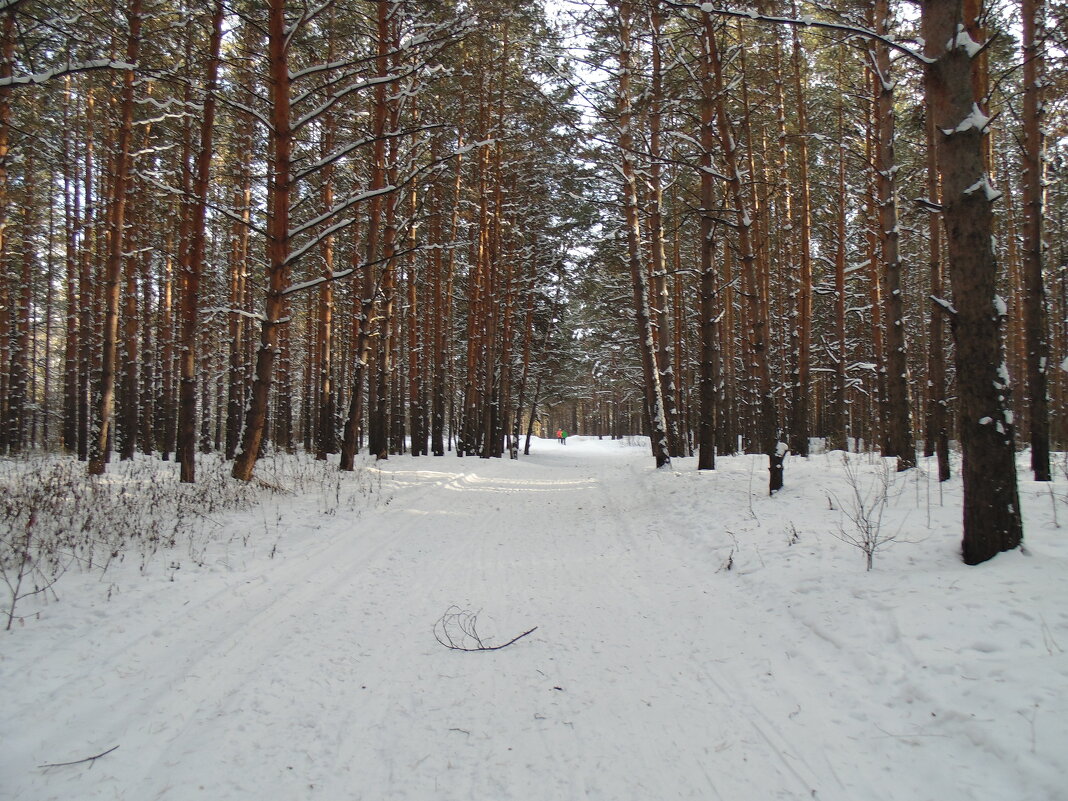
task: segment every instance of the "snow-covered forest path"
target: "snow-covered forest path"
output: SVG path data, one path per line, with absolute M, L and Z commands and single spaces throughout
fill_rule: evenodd
M 74 596 L 6 639 L 0 669 L 3 708 L 0 799 L 415 799 L 842 799 L 1053 799 L 1063 788 L 1068 707 L 1057 685 L 1068 671 L 1064 581 L 1027 588 L 1034 559 L 1009 553 L 985 569 L 958 566 L 951 537 L 925 530 L 923 545 L 899 545 L 867 575 L 860 555 L 834 538 L 827 463 L 814 459 L 775 500 L 763 498 L 759 461 L 730 459 L 714 474 L 656 472 L 643 449 L 572 437 L 566 446 L 544 440 L 522 461 L 396 458 L 372 468 L 376 493 L 365 509 L 298 499 L 273 513 L 285 534 L 276 542 L 216 548 L 199 568 L 170 568 L 170 581 L 130 578 L 104 599 L 105 584 L 85 578 Z M 478 613 L 478 633 L 496 645 L 535 626 L 538 630 L 501 651 L 468 653 L 447 650 L 434 639 L 434 623 L 452 606 Z M 236 521 L 252 541 L 271 528 L 262 510 Z M 899 491 L 918 531 L 930 509 L 917 511 L 920 488 Z M 120 748 L 90 765 L 40 769 L 38 765 L 90 756 L 115 745 Z M 1043 555 L 1064 567 L 1064 546 Z

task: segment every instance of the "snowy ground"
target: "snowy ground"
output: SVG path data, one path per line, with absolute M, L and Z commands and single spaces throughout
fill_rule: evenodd
M 1068 487 L 1062 474 L 1051 491 L 1020 476 L 1028 547 L 971 569 L 959 562 L 959 481 L 942 488 L 923 470 L 892 480 L 882 533 L 898 536 L 866 573 L 863 553 L 837 538 L 850 491 L 840 453 L 788 460 L 785 491 L 765 497 L 765 464 L 754 456 L 720 460 L 716 472 L 698 474 L 691 459 L 659 473 L 641 446 L 572 437 L 566 446 L 542 440 L 525 460 L 394 458 L 320 492 L 274 496 L 253 510 L 217 515 L 210 545 L 162 551 L 145 565 L 134 559 L 89 573 L 67 573 L 57 587 L 60 602 L 28 599 L 17 610 L 26 619 L 0 640 L 0 799 L 108 799 L 530 800 L 623 799 L 1046 801 L 1068 798 L 1068 527 Z M 535 626 L 534 632 L 501 651 L 467 653 L 445 649 L 435 638 L 434 624 L 452 606 L 479 612 L 478 634 L 499 644 Z M 857 456 L 860 487 L 878 486 L 879 460 Z M 92 763 L 41 768 L 98 754 L 118 748 Z

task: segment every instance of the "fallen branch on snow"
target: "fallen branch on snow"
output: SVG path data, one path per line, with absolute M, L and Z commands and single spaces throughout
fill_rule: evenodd
M 479 613 L 461 609 L 455 605 L 450 607 L 434 625 L 434 635 L 439 643 L 448 649 L 462 651 L 496 651 L 511 645 L 536 630 L 536 626 L 518 635 L 507 642 L 496 646 L 486 644 L 477 632 L 477 621 Z
M 41 769 L 78 765 L 84 763 L 92 763 L 96 760 L 113 752 L 118 749 L 119 744 L 111 748 L 93 756 L 69 762 L 55 763 L 40 765 L 37 767 Z

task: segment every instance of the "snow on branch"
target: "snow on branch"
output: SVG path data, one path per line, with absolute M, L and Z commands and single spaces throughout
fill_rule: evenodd
M 308 242 L 290 254 L 285 261 L 286 265 L 290 265 L 298 261 L 306 253 L 320 244 L 327 238 L 344 229 L 355 222 L 355 218 L 346 218 L 333 223 Z
M 395 191 L 398 187 L 390 185 L 381 188 L 368 190 L 352 195 L 324 212 L 289 231 L 289 237 L 292 238 L 327 221 L 338 214 L 359 203 L 379 195 L 383 195 Z M 295 261 L 304 250 L 292 255 L 287 260 L 287 264 Z
M 1004 194 L 992 186 L 987 175 L 984 174 L 980 180 L 963 190 L 963 195 L 967 196 L 975 193 L 981 190 L 988 201 L 993 202 L 1001 198 Z
M 955 133 L 962 133 L 974 129 L 984 133 L 993 119 L 982 111 L 976 103 L 973 103 L 971 112 L 954 128 L 950 129 L 945 128 L 941 129 L 944 135 L 949 136 Z
M 298 181 L 344 158 L 360 148 L 378 141 L 378 137 L 370 136 L 353 141 L 304 168 L 296 172 L 293 177 L 294 181 Z M 419 126 L 414 128 L 388 132 L 383 134 L 383 139 L 399 138 L 446 127 L 441 124 Z
M 946 46 L 946 50 L 963 49 L 969 57 L 974 59 L 982 50 L 983 46 L 976 42 L 964 25 L 961 23 L 957 23 L 957 34 L 954 40 L 949 41 Z
M 245 317 L 263 323 L 268 322 L 266 315 L 237 308 L 225 307 L 218 307 L 201 310 L 204 318 L 209 319 L 220 314 L 233 314 Z
M 284 289 L 281 294 L 285 297 L 307 290 L 312 289 L 328 282 L 341 280 L 350 276 L 358 270 L 363 270 L 396 260 L 412 253 L 436 249 L 446 249 L 450 246 L 440 245 L 421 245 L 415 247 L 399 250 L 387 256 L 372 261 L 362 262 L 357 266 L 338 271 L 332 272 L 328 275 L 321 275 L 305 281 L 291 285 Z M 313 244 L 317 244 L 321 241 L 322 237 L 318 237 Z M 347 225 L 353 220 L 346 220 Z
M 136 65 L 123 61 L 108 59 L 97 59 L 83 62 L 68 62 L 44 71 L 30 74 L 0 78 L 0 87 L 21 86 L 32 84 L 42 84 L 53 79 L 64 75 L 101 69 L 132 70 L 136 69 Z
M 223 103 L 248 115 L 258 121 L 268 129 L 273 130 L 273 123 L 263 114 L 250 106 L 227 97 L 222 94 L 217 94 L 216 98 Z
M 378 76 L 348 86 L 330 95 L 316 107 L 297 119 L 292 125 L 292 131 L 296 132 L 310 122 L 318 118 L 343 99 L 349 95 L 383 83 L 391 83 L 408 77 L 416 72 L 416 67 L 411 67 L 383 76 Z M 314 90 L 293 98 L 292 105 L 297 105 L 310 97 Z
M 330 62 L 319 63 L 297 71 L 289 71 L 288 76 L 290 81 L 293 82 L 305 77 L 327 71 L 353 67 L 359 63 L 362 59 L 346 59 Z
M 717 7 L 710 3 L 687 3 L 665 0 L 667 5 L 681 9 L 689 8 L 713 15 L 745 19 L 798 27 L 808 27 L 838 31 L 881 42 L 891 49 L 901 53 L 921 64 L 928 65 L 934 61 L 919 52 L 888 37 L 881 35 L 870 29 L 859 26 L 820 20 L 807 15 L 801 18 L 779 17 L 761 13 L 756 11 Z
M 937 308 L 951 317 L 956 319 L 957 311 L 951 302 L 943 298 L 931 295 L 930 298 Z

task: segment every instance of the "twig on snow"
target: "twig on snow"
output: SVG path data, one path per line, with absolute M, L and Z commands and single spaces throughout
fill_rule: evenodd
M 107 755 L 118 749 L 119 745 L 116 745 L 111 748 L 92 756 L 69 762 L 43 764 L 38 766 L 39 769 L 43 769 L 70 766 L 86 763 L 93 763 L 98 759 Z
M 509 646 L 536 630 L 536 626 L 499 645 L 492 646 L 485 643 L 477 632 L 477 621 L 479 613 L 461 609 L 453 604 L 434 625 L 434 633 L 436 640 L 443 646 L 452 650 L 465 651 L 497 651 Z

